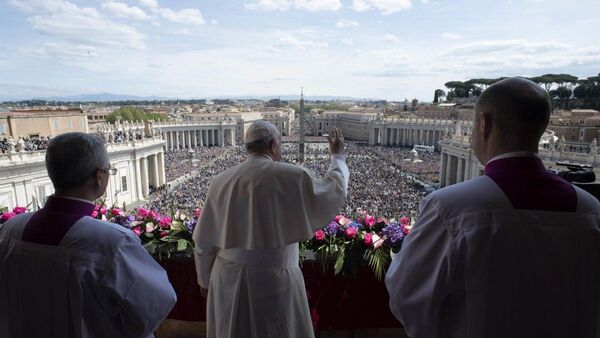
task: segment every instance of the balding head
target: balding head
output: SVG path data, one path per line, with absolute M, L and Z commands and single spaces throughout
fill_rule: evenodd
M 481 135 L 473 135 L 473 147 L 479 159 L 479 152 L 484 151 L 483 146 L 489 150 L 494 147 L 506 152 L 524 150 L 537 151 L 537 145 L 541 136 L 548 125 L 551 112 L 551 105 L 549 96 L 543 88 L 531 81 L 523 78 L 515 77 L 500 81 L 491 86 L 480 95 L 475 107 L 475 127 L 480 129 L 473 132 Z

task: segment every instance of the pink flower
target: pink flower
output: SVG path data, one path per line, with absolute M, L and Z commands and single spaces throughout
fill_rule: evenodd
M 376 221 L 375 217 L 368 215 L 365 218 L 365 224 L 369 227 L 373 227 L 376 223 Z
M 409 225 L 411 221 L 410 218 L 406 217 L 401 217 L 400 219 L 400 223 L 404 226 L 405 226 Z
M 27 210 L 27 208 L 25 207 L 20 207 L 18 206 L 14 208 L 12 212 L 16 214 L 17 215 L 25 213 Z
M 200 208 L 196 208 L 194 211 L 194 216 L 195 218 L 199 218 L 201 214 L 202 209 Z
M 140 207 L 140 208 L 137 209 L 137 216 L 144 218 L 148 217 L 149 213 L 150 212 L 146 209 Z
M 142 228 L 138 226 L 138 227 L 133 228 L 132 230 L 138 237 L 140 236 L 142 231 L 141 229 Z
M 355 237 L 357 233 L 357 229 L 354 227 L 349 227 L 345 230 L 345 234 L 346 238 L 351 239 Z
M 161 231 L 159 235 L 160 238 L 162 238 L 168 235 L 168 231 Z
M 94 210 L 91 215 L 91 217 L 96 218 L 98 215 L 99 214 L 97 210 Z
M 314 234 L 314 236 L 317 240 L 321 241 L 325 239 L 326 235 L 324 231 L 322 230 L 317 230 Z
M 345 216 L 342 215 L 339 215 L 335 216 L 335 222 L 339 222 L 339 220 L 343 217 Z
M 159 219 L 159 223 L 161 227 L 166 228 L 172 223 L 172 219 L 170 217 L 166 216 L 163 217 Z
M 0 218 L 0 221 L 4 222 L 7 221 L 16 216 L 17 215 L 13 212 L 4 212 Z
M 105 215 L 107 211 L 107 210 L 105 207 L 101 207 L 99 210 L 99 212 L 101 215 Z
M 370 233 L 365 233 L 363 239 L 363 243 L 368 246 L 369 246 L 373 244 L 373 235 Z
M 150 211 L 150 215 L 154 220 L 158 221 L 160 220 L 160 216 L 156 211 L 152 210 Z
M 114 216 L 116 216 L 120 215 L 121 211 L 119 208 L 114 208 L 111 210 L 111 214 Z

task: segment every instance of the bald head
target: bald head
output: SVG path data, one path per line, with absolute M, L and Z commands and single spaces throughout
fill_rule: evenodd
M 494 125 L 502 134 L 514 136 L 519 141 L 524 141 L 534 139 L 539 140 L 548 125 L 551 112 L 551 106 L 550 99 L 546 91 L 532 81 L 523 78 L 516 77 L 503 80 L 496 83 L 485 90 L 480 96 L 475 107 L 476 115 L 483 113 L 491 115 Z

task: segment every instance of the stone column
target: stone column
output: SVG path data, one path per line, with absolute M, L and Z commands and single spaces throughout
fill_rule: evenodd
M 203 146 L 208 146 L 208 130 L 202 130 L 202 134 Z
M 140 159 L 141 163 L 140 170 L 141 168 L 141 177 L 142 191 L 142 195 L 145 199 L 149 194 L 149 183 L 148 176 L 149 178 L 148 171 L 148 162 L 146 157 L 144 157 Z
M 457 174 L 457 178 L 456 182 L 459 183 L 464 181 L 465 179 L 464 175 L 465 171 L 465 159 L 463 158 L 459 158 L 458 161 Z
M 446 185 L 447 170 L 448 164 L 448 154 L 444 152 L 443 152 L 441 157 L 440 166 L 440 178 L 439 180 L 440 188 L 445 187 Z
M 162 153 L 158 153 L 158 161 L 159 181 L 159 186 L 165 185 L 166 183 L 166 173 L 165 168 L 164 153 L 160 152 Z
M 193 134 L 192 141 L 193 148 L 197 148 L 197 130 L 192 130 L 192 136 Z
M 168 145 L 167 149 L 172 150 L 173 150 L 173 136 L 172 132 L 167 132 L 168 138 Z
M 141 174 L 142 172 L 142 160 L 141 158 L 134 161 L 135 165 L 135 172 L 136 188 L 137 200 L 141 200 L 144 199 L 142 185 L 143 187 Z
M 209 132 L 209 145 L 212 146 L 214 145 L 214 133 L 213 129 L 210 129 Z
M 155 188 L 158 188 L 160 185 L 160 181 L 159 177 L 160 173 L 159 166 L 158 158 L 158 154 L 156 154 L 151 156 L 153 170 L 152 174 L 153 178 L 152 182 Z
M 175 131 L 174 133 L 175 139 L 175 149 L 180 149 L 179 144 L 179 131 Z
M 456 178 L 457 166 L 458 158 L 455 156 L 450 155 L 447 168 L 446 182 L 447 182 L 446 186 L 448 186 L 456 183 Z

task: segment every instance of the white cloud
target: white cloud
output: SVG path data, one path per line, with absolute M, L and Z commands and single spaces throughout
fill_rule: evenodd
M 449 40 L 458 40 L 462 39 L 462 36 L 460 34 L 452 33 L 451 33 L 446 32 L 441 35 L 442 39 Z
M 173 34 L 176 35 L 189 35 L 191 34 L 189 30 L 185 28 L 181 28 L 183 29 L 180 29 L 173 31 Z
M 291 8 L 293 2 L 289 0 L 258 0 L 258 1 L 250 3 L 245 4 L 245 8 L 251 10 L 274 11 L 285 11 Z
M 325 48 L 329 45 L 325 42 L 314 40 L 301 39 L 291 35 L 286 35 L 281 37 L 277 43 L 277 47 L 290 47 L 297 48 L 302 50 L 316 48 Z
M 478 54 L 483 54 L 498 53 L 523 54 L 532 55 L 550 52 L 563 51 L 568 49 L 572 46 L 563 43 L 551 42 L 532 42 L 525 40 L 515 39 L 517 40 L 504 40 L 482 41 L 474 43 L 465 44 L 454 47 L 440 53 L 441 56 L 466 56 Z
M 146 14 L 143 10 L 138 7 L 133 6 L 131 7 L 124 3 L 120 2 L 113 1 L 109 1 L 102 4 L 103 8 L 109 11 L 113 14 L 119 17 L 127 18 L 137 20 L 149 20 L 151 17 Z
M 340 0 L 295 0 L 294 2 L 296 10 L 297 9 L 311 11 L 335 11 L 339 10 L 342 6 Z
M 354 40 L 351 38 L 345 38 L 341 40 L 341 43 L 345 45 L 352 46 L 350 45 L 354 45 Z
M 33 50 L 33 53 L 38 56 L 45 58 L 50 58 L 69 59 L 73 60 L 82 59 L 92 58 L 98 55 L 96 50 L 93 46 L 81 45 L 73 45 L 54 43 L 46 43 L 40 46 L 39 46 Z
M 340 0 L 258 0 L 256 1 L 244 4 L 244 7 L 249 10 L 274 11 L 286 11 L 293 8 L 295 9 L 315 12 L 316 11 L 338 11 L 342 6 Z
M 118 46 L 124 47 L 145 48 L 145 36 L 134 28 L 130 26 L 112 21 L 98 12 L 95 8 L 87 7 L 80 7 L 73 3 L 63 0 L 11 0 L 11 4 L 17 4 L 18 8 L 30 14 L 28 20 L 36 31 L 46 35 L 59 37 L 76 44 Z
M 391 43 L 395 43 L 399 42 L 399 41 L 398 37 L 392 34 L 387 34 L 383 36 L 383 38 L 384 40 Z
M 356 21 L 349 20 L 345 19 L 341 19 L 336 23 L 336 27 L 338 28 L 342 28 L 355 27 L 359 26 L 359 23 Z
M 213 19 L 209 21 L 211 22 L 210 23 L 213 25 L 218 25 L 218 21 Z
M 140 3 L 141 4 L 146 7 L 152 9 L 157 9 L 159 6 L 157 0 L 138 0 Z
M 411 8 L 412 4 L 411 0 L 353 0 L 352 9 L 359 12 L 371 9 L 379 10 L 382 14 L 387 15 Z
M 184 9 L 177 11 L 175 11 L 169 8 L 160 8 L 159 12 L 162 17 L 170 21 L 185 24 L 192 24 L 201 25 L 205 23 L 202 13 L 197 9 Z

